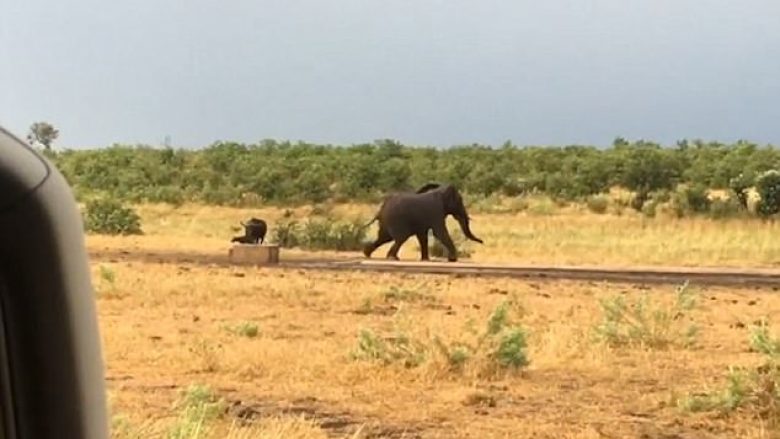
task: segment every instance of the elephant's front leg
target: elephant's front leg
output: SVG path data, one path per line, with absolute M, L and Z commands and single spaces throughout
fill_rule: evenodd
M 429 259 L 428 236 L 427 229 L 424 233 L 417 233 L 416 236 L 419 243 L 421 254 L 421 261 L 428 261 Z
M 433 228 L 433 234 L 443 245 L 447 249 L 449 262 L 457 262 L 457 253 L 453 242 L 445 225 L 441 224 Z
M 412 235 L 408 234 L 404 234 L 397 237 L 389 250 L 387 254 L 387 259 L 399 260 L 398 253 L 401 247 L 408 239 Z

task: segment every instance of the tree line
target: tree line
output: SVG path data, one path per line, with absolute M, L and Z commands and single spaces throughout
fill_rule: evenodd
M 640 200 L 657 191 L 671 190 L 683 183 L 712 189 L 749 187 L 766 171 L 780 168 L 780 151 L 772 146 L 741 141 L 731 144 L 683 140 L 670 147 L 644 141 L 627 141 L 619 137 L 607 148 L 574 145 L 558 147 L 523 147 L 506 143 L 498 148 L 479 145 L 457 146 L 445 149 L 406 146 L 392 140 L 347 146 L 337 146 L 267 140 L 254 144 L 220 142 L 194 150 L 139 146 L 115 145 L 102 149 L 46 151 L 80 197 L 102 195 L 129 202 L 196 202 L 221 205 L 243 205 L 315 203 L 327 200 L 344 201 L 374 201 L 387 192 L 416 188 L 430 181 L 452 183 L 471 196 L 514 195 L 541 193 L 556 199 L 575 200 L 604 192 L 616 185 L 635 192 Z

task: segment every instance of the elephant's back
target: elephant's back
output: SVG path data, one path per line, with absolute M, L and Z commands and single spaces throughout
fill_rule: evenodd
M 396 217 L 410 218 L 420 214 L 430 214 L 439 207 L 435 196 L 431 196 L 431 193 L 415 194 L 404 194 L 395 195 L 387 198 L 384 203 L 379 216 L 386 221 Z

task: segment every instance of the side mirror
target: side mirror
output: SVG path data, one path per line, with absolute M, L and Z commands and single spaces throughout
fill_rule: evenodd
M 81 218 L 70 187 L 51 163 L 5 129 L 0 128 L 0 257 L 0 432 L 3 438 L 70 438 L 101 439 L 109 437 L 103 364 L 95 304 Z

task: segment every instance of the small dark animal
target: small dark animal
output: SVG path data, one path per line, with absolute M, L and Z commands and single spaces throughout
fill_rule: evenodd
M 232 238 L 231 242 L 237 242 L 247 244 L 263 244 L 265 236 L 267 232 L 267 223 L 263 220 L 252 217 L 247 223 L 241 222 L 241 224 L 245 229 L 244 235 Z

